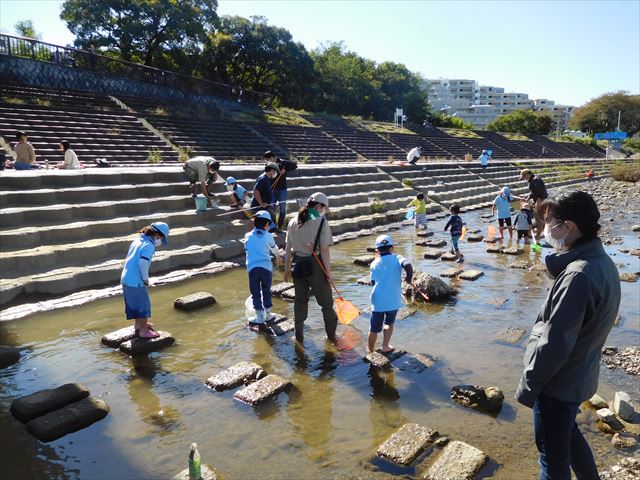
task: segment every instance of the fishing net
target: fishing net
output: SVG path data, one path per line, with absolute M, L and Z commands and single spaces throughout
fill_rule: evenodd
M 335 299 L 336 312 L 340 323 L 347 325 L 360 315 L 360 312 L 357 307 L 350 302 L 341 298 Z

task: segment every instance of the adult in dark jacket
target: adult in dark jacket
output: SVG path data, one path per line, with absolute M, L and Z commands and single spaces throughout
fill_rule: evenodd
M 619 275 L 613 261 L 605 252 L 598 236 L 600 214 L 593 198 L 586 193 L 577 191 L 543 203 L 546 222 L 544 238 L 555 247 L 557 252 L 546 257 L 547 268 L 554 281 L 531 332 L 524 358 L 524 371 L 516 391 L 516 399 L 524 405 L 533 408 L 536 445 L 540 454 L 541 480 L 570 480 L 572 470 L 578 479 L 598 479 L 598 472 L 590 448 L 577 426 L 575 419 L 580 403 L 591 397 L 597 390 L 601 350 L 617 315 L 621 297 Z
M 268 162 L 264 168 L 264 172 L 257 179 L 254 188 L 254 193 L 251 205 L 252 210 L 255 212 L 259 210 L 266 210 L 270 215 L 274 226 L 276 220 L 273 205 L 274 201 L 272 188 L 273 182 L 278 173 L 278 165 L 272 162 Z
M 534 204 L 534 214 L 536 222 L 535 242 L 540 244 L 540 237 L 545 223 L 542 213 L 541 205 L 544 200 L 548 198 L 548 194 L 543 180 L 528 169 L 523 169 L 520 173 L 520 180 L 526 180 L 529 184 L 530 193 L 524 197 L 520 197 L 522 201 L 532 201 Z
M 287 174 L 297 169 L 297 162 L 289 160 L 284 160 L 279 158 L 271 151 L 266 151 L 263 156 L 264 159 L 267 163 L 272 162 L 277 164 L 279 169 L 278 175 L 273 182 L 272 188 L 273 192 L 274 209 L 276 201 L 278 205 L 278 219 L 277 224 L 278 230 L 282 230 L 286 216 L 287 198 Z

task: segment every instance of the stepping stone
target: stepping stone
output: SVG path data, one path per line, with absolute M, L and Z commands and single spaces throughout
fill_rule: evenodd
M 87 398 L 90 394 L 89 390 L 83 385 L 76 383 L 69 383 L 53 389 L 42 390 L 32 394 L 15 399 L 11 404 L 10 410 L 15 418 L 24 423 L 53 411 L 61 408 L 68 404 Z
M 601 396 L 596 393 L 587 401 L 596 409 L 608 408 L 608 404 L 607 403 Z
M 366 251 L 371 253 L 376 252 L 376 248 L 374 247 L 366 247 Z
M 430 468 L 424 478 L 428 480 L 474 480 L 477 474 L 487 461 L 489 457 L 480 450 L 463 442 L 458 441 L 454 441 L 447 444 L 435 462 Z
M 635 412 L 634 408 L 633 403 L 629 394 L 622 391 L 617 391 L 614 396 L 613 407 L 613 411 L 622 419 L 627 421 L 631 421 L 634 416 Z
M 370 363 L 372 367 L 380 369 L 387 369 L 391 368 L 391 363 L 389 359 L 384 355 L 376 351 L 377 352 L 371 352 L 366 354 L 363 360 L 366 362 Z
M 271 287 L 271 291 L 272 295 L 276 296 L 280 296 L 286 291 L 290 290 L 294 288 L 294 284 L 289 282 L 281 282 Z
M 451 399 L 455 402 L 465 407 L 484 412 L 496 415 L 501 411 L 504 398 L 503 392 L 498 387 L 480 387 L 472 385 L 457 385 L 451 388 Z
M 0 345 L 0 368 L 4 368 L 14 364 L 18 362 L 20 358 L 19 350 L 13 347 Z
M 419 237 L 423 237 L 425 238 L 430 237 L 434 235 L 434 232 L 430 231 L 421 231 L 416 233 L 416 235 Z
M 466 240 L 467 238 L 467 242 L 481 242 L 484 240 L 484 236 L 480 234 L 475 233 L 473 234 L 467 235 Z
M 398 321 L 403 320 L 416 313 L 418 309 L 412 308 L 410 308 L 405 306 L 399 309 L 397 314 L 396 316 L 396 320 Z
M 112 348 L 118 348 L 121 344 L 125 342 L 133 339 L 137 337 L 137 334 L 135 333 L 134 326 L 129 326 L 110 333 L 103 336 L 101 342 L 105 345 Z
M 89 426 L 105 417 L 109 413 L 110 408 L 103 400 L 91 397 L 72 403 L 61 408 L 29 421 L 26 426 L 28 432 L 43 442 L 47 442 L 55 440 L 73 432 L 80 430 Z
M 448 278 L 452 278 L 457 276 L 460 273 L 464 271 L 460 268 L 451 267 L 441 272 L 440 271 L 440 276 Z
M 526 260 L 517 260 L 510 264 L 510 268 L 527 270 L 532 271 L 546 271 L 546 266 L 538 262 L 533 262 Z
M 629 254 L 635 256 L 640 256 L 640 249 L 634 249 L 630 251 Z
M 474 281 L 484 275 L 484 272 L 477 270 L 468 270 L 461 272 L 458 276 L 458 278 L 466 280 L 470 280 Z
M 218 480 L 214 470 L 211 466 L 205 464 L 201 464 L 201 476 L 199 480 Z M 172 480 L 190 480 L 189 475 L 189 469 L 187 468 L 182 471 L 170 479 Z
M 421 425 L 413 423 L 404 424 L 404 425 L 394 433 L 382 444 L 378 448 L 376 452 L 378 456 L 386 458 L 400 465 L 406 466 L 412 463 L 435 439 L 438 435 L 438 432 Z
M 450 252 L 446 252 L 439 258 L 443 261 L 454 261 L 456 258 L 455 254 L 451 254 Z
M 355 257 L 353 261 L 354 264 L 362 266 L 368 266 L 375 260 L 375 256 L 374 256 L 366 255 L 368 256 L 363 256 Z
M 526 331 L 521 328 L 512 327 L 508 327 L 497 334 L 496 339 L 498 341 L 504 342 L 512 344 L 517 344 L 522 338 L 525 335 Z
M 182 297 L 175 300 L 174 304 L 174 308 L 180 310 L 187 311 L 191 311 L 215 304 L 216 302 L 215 298 L 210 293 L 204 292 L 198 292 L 193 294 Z
M 120 351 L 129 355 L 136 355 L 149 353 L 155 351 L 161 350 L 175 343 L 175 339 L 170 333 L 162 331 L 157 331 L 160 335 L 159 337 L 151 339 L 139 338 L 134 338 L 124 342 L 119 346 Z
M 500 245 L 495 245 L 495 244 L 487 247 L 486 250 L 487 253 L 502 253 L 502 246 Z
M 433 248 L 427 248 L 424 253 L 424 258 L 427 259 L 436 259 L 440 258 L 443 254 L 448 253 L 444 250 L 440 250 Z
M 278 314 L 273 314 L 273 320 L 266 323 L 259 323 L 247 322 L 247 326 L 252 330 L 274 336 L 282 336 L 290 331 L 294 330 L 295 326 L 294 322 L 284 315 Z
M 291 290 L 286 290 L 282 292 L 280 296 L 282 300 L 289 302 L 291 302 L 295 301 L 295 290 L 293 289 L 289 289 Z
M 415 242 L 415 245 L 420 246 L 436 248 L 440 248 L 445 246 L 448 243 L 446 241 L 441 239 L 442 240 L 422 240 Z
M 509 248 L 504 248 L 501 253 L 509 255 L 519 255 L 523 253 L 523 249 L 521 249 L 517 247 L 511 247 Z
M 365 276 L 363 277 L 362 277 L 357 280 L 357 284 L 362 285 L 370 285 L 371 281 L 371 277 L 369 276 Z
M 376 352 L 386 357 L 389 361 L 389 362 L 393 362 L 397 360 L 407 354 L 408 353 L 404 350 L 395 350 L 391 352 L 385 353 L 380 349 L 377 349 Z
M 485 240 L 485 244 L 486 243 L 494 244 L 498 242 L 498 238 L 486 238 Z
M 620 273 L 618 278 L 622 281 L 628 282 L 632 283 L 637 281 L 639 277 L 638 273 Z
M 242 402 L 255 405 L 275 396 L 281 392 L 293 386 L 290 382 L 275 374 L 270 374 L 265 377 L 253 383 L 234 394 L 234 398 Z
M 209 378 L 205 381 L 206 385 L 217 391 L 223 391 L 234 388 L 241 385 L 246 385 L 267 375 L 261 366 L 253 362 L 248 361 L 244 361 L 236 364 Z
M 482 213 L 481 218 L 485 219 L 489 219 L 494 218 L 495 215 L 492 213 L 486 213 L 488 214 L 483 214 Z
M 437 359 L 427 354 L 419 354 L 410 354 L 398 367 L 400 370 L 407 371 L 414 373 L 420 373 L 427 369 L 427 368 L 431 368 Z

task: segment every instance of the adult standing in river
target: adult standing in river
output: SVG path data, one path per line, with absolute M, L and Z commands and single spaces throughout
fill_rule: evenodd
M 277 226 L 278 230 L 282 230 L 286 216 L 287 200 L 287 174 L 297 169 L 298 165 L 297 162 L 289 160 L 284 160 L 277 157 L 271 150 L 264 152 L 263 158 L 267 163 L 272 162 L 277 164 L 279 169 L 278 175 L 273 182 L 272 189 L 273 193 L 274 209 L 275 211 L 275 201 L 278 205 L 278 215 Z
M 545 260 L 548 271 L 554 281 L 531 332 L 524 358 L 524 369 L 515 397 L 520 403 L 533 409 L 535 440 L 540 456 L 540 480 L 570 480 L 572 469 L 577 479 L 599 479 L 598 471 L 591 451 L 575 421 L 580 404 L 596 393 L 599 373 L 600 353 L 618 312 L 621 296 L 619 275 L 614 263 L 604 250 L 598 235 L 600 214 L 593 198 L 585 192 L 577 191 L 546 202 L 542 206 L 545 211 L 545 239 L 556 249 L 556 253 L 548 255 Z
M 295 331 L 296 339 L 301 345 L 304 339 L 304 323 L 308 314 L 308 304 L 310 295 L 314 295 L 321 308 L 328 340 L 335 343 L 338 318 L 333 306 L 333 299 L 330 282 L 332 282 L 331 263 L 329 246 L 333 244 L 331 229 L 325 217 L 329 204 L 327 196 L 317 191 L 309 197 L 305 206 L 300 209 L 296 218 L 291 219 L 288 225 L 286 239 L 285 281 L 293 281 L 295 288 L 294 313 Z M 323 266 L 319 265 L 318 259 L 314 259 L 311 251 L 314 247 Z
M 535 243 L 540 243 L 540 237 L 545 224 L 544 218 L 541 206 L 543 201 L 547 199 L 548 195 L 544 181 L 540 177 L 536 175 L 529 169 L 523 169 L 520 173 L 520 180 L 526 180 L 529 184 L 530 193 L 524 197 L 520 197 L 521 200 L 526 201 L 533 201 L 534 205 L 534 211 L 533 211 L 536 223 Z

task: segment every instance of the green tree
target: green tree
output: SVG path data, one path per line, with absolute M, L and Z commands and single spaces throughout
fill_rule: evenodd
M 65 0 L 62 6 L 61 19 L 65 21 L 70 31 L 76 36 L 75 45 L 82 48 L 87 48 L 91 45 L 115 52 L 125 60 L 134 61 L 142 61 L 146 66 L 162 62 L 163 51 L 176 50 L 205 40 L 205 32 L 212 30 L 217 19 L 217 0 Z
M 376 68 L 374 77 L 380 85 L 381 101 L 377 107 L 384 110 L 374 112 L 377 119 L 384 119 L 389 118 L 396 107 L 402 107 L 406 115 L 415 123 L 420 122 L 429 116 L 429 106 L 426 96 L 421 87 L 423 80 L 420 76 L 410 71 L 405 65 L 392 62 L 383 62 Z
M 617 126 L 619 111 L 621 120 L 620 129 L 627 132 L 631 137 L 640 130 L 640 95 L 631 95 L 629 92 L 620 91 L 604 94 L 592 100 L 575 110 L 570 122 L 572 128 L 592 133 L 596 133 L 616 130 Z
M 550 115 L 528 110 L 517 110 L 498 117 L 487 125 L 486 129 L 491 131 L 515 133 L 532 133 L 546 135 L 551 131 L 553 121 Z
M 32 20 L 28 19 L 29 20 L 24 20 L 16 22 L 14 27 L 16 34 L 23 37 L 41 40 L 41 34 L 36 31 Z
M 438 127 L 449 128 L 466 129 L 473 130 L 474 126 L 458 117 L 447 115 L 443 113 L 439 112 L 430 116 L 430 121 L 433 125 Z

